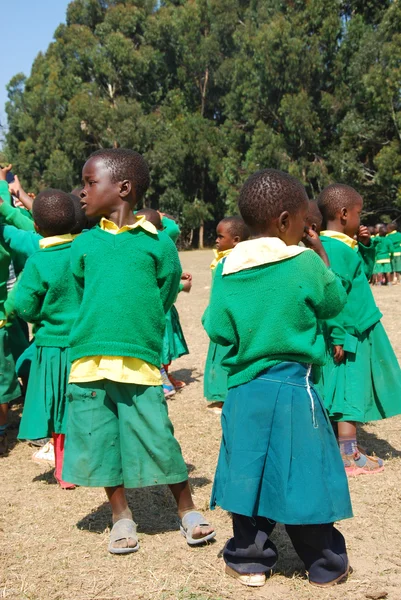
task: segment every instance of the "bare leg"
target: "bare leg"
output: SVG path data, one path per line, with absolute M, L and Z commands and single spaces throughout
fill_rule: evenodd
M 121 519 L 132 519 L 132 514 L 127 502 L 125 492 L 125 488 L 122 486 L 106 487 L 105 490 L 112 509 L 112 519 L 114 524 Z M 113 547 L 119 548 L 134 547 L 138 544 L 137 540 L 128 538 L 128 544 L 126 539 L 119 540 L 113 543 Z
M 175 484 L 170 484 L 169 487 L 174 497 L 177 504 L 178 514 L 181 520 L 186 513 L 196 509 L 193 500 L 188 480 L 183 482 Z M 211 525 L 206 527 L 196 527 L 192 535 L 194 539 L 199 539 L 208 535 L 214 531 L 214 529 Z
M 343 422 L 338 422 L 338 437 L 352 439 L 352 438 L 356 439 L 356 424 L 355 422 L 351 422 L 341 421 Z

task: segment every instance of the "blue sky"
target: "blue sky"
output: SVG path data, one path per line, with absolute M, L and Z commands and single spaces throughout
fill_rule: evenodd
M 40 51 L 45 51 L 52 40 L 54 32 L 59 24 L 65 21 L 66 9 L 70 0 L 14 0 L 6 5 L 5 0 L 1 18 L 2 24 L 0 38 L 0 55 L 1 59 L 0 74 L 0 122 L 3 123 L 5 118 L 5 105 L 7 98 L 6 86 L 12 77 L 19 72 L 29 75 L 34 59 Z

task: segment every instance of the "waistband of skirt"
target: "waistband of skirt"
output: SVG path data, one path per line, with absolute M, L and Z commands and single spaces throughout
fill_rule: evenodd
M 291 362 L 283 362 L 277 365 L 271 367 L 260 373 L 256 379 L 294 385 L 306 386 L 311 372 L 312 366 L 305 363 Z

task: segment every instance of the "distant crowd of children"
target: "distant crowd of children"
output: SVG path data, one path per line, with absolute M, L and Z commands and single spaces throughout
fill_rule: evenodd
M 345 581 L 351 572 L 344 537 L 333 523 L 353 516 L 346 476 L 381 473 L 385 462 L 358 445 L 357 424 L 401 414 L 401 370 L 385 331 L 369 284 L 401 283 L 401 236 L 395 223 L 377 226 L 374 232 L 359 224 L 364 202 L 358 191 L 344 184 L 330 184 L 311 202 L 299 180 L 281 171 L 266 168 L 249 177 L 238 194 L 239 216 L 226 217 L 218 224 L 210 300 L 201 321 L 210 339 L 204 375 L 204 393 L 210 412 L 221 414 L 222 438 L 210 505 L 231 512 L 234 532 L 223 549 L 226 573 L 245 586 L 262 587 L 277 563 L 278 551 L 270 537 L 277 521 L 283 523 L 313 585 L 324 587 Z M 35 460 L 54 461 L 56 478 L 61 487 L 72 490 L 75 486 L 104 487 L 113 515 L 108 552 L 125 555 L 139 550 L 137 526 L 127 502 L 125 489 L 168 484 L 176 502 L 181 532 L 189 545 L 202 545 L 216 536 L 214 528 L 194 506 L 186 466 L 168 414 L 166 400 L 186 385 L 171 374 L 171 363 L 189 352 L 175 304 L 179 292 L 191 292 L 192 275 L 182 271 L 175 244 L 181 231 L 174 218 L 141 205 L 150 183 L 149 169 L 140 153 L 125 149 L 102 149 L 91 155 L 83 167 L 82 186 L 71 193 L 55 189 L 42 190 L 33 200 L 10 175 L 11 165 L 0 170 L 0 454 L 7 455 L 7 407 L 24 393 L 25 399 L 18 437 L 43 446 L 34 455 Z

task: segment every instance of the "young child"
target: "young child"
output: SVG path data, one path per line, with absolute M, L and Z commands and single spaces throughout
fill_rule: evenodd
M 277 549 L 269 537 L 277 521 L 284 523 L 296 551 L 305 564 L 310 583 L 320 586 L 332 585 L 346 579 L 350 569 L 343 535 L 332 526 L 334 521 L 351 517 L 352 513 L 347 481 L 333 431 L 322 402 L 310 381 L 311 366 L 324 364 L 325 345 L 318 322 L 336 315 L 345 304 L 346 295 L 339 280 L 327 267 L 327 258 L 316 233 L 310 230 L 307 238 L 303 237 L 308 208 L 308 199 L 304 188 L 296 179 L 285 173 L 266 168 L 249 177 L 239 194 L 239 210 L 254 239 L 238 244 L 227 258 L 217 266 L 205 325 L 212 342 L 231 347 L 223 363 L 228 372 L 228 393 L 222 413 L 222 441 L 210 506 L 219 505 L 233 515 L 233 536 L 227 543 L 223 552 L 227 573 L 244 585 L 262 586 L 277 560 Z M 317 251 L 297 246 L 302 239 Z
M 223 360 L 228 351 L 227 347 L 215 343 L 210 341 L 204 372 L 204 396 L 208 402 L 208 409 L 215 414 L 221 415 L 223 404 L 227 394 L 227 372 L 222 365 Z M 223 218 L 218 224 L 216 230 L 216 248 L 214 252 L 215 257 L 210 266 L 212 270 L 212 278 L 218 263 L 229 254 L 234 247 L 240 242 L 247 240 L 249 237 L 249 231 L 242 218 L 237 216 Z
M 35 331 L 35 342 L 31 373 L 28 384 L 26 399 L 18 435 L 19 439 L 35 439 L 53 436 L 55 464 L 55 477 L 61 487 L 66 489 L 73 488 L 73 484 L 62 480 L 62 468 L 64 448 L 64 437 L 66 425 L 66 390 L 70 367 L 68 336 L 76 317 L 79 305 L 79 298 L 70 267 L 71 243 L 75 236 L 68 232 L 79 233 L 85 227 L 86 218 L 81 208 L 80 213 L 71 196 L 59 190 L 49 189 L 40 193 L 36 198 L 33 205 L 33 214 L 36 230 L 43 238 L 39 243 L 40 249 L 27 260 L 23 273 L 17 285 L 15 300 L 15 311 L 26 321 L 33 324 Z
M 392 271 L 392 258 L 393 246 L 390 239 L 387 236 L 387 229 L 386 225 L 380 225 L 378 229 L 378 234 L 374 240 L 374 244 L 376 255 L 376 260 L 373 273 L 376 277 L 376 281 L 382 285 L 388 285 L 390 279 L 390 275 Z
M 327 344 L 331 349 L 323 373 L 324 399 L 330 418 L 338 427 L 338 441 L 346 472 L 349 476 L 383 471 L 383 461 L 379 458 L 369 456 L 358 446 L 356 424 L 390 417 L 401 413 L 401 370 L 381 322 L 382 315 L 376 304 L 368 282 L 369 276 L 366 265 L 373 265 L 375 250 L 371 243 L 368 229 L 360 226 L 360 216 L 363 206 L 362 197 L 351 187 L 341 184 L 332 184 L 324 189 L 319 196 L 318 203 L 322 213 L 326 230 L 321 232 L 322 243 L 329 257 L 331 267 L 344 283 L 347 293 L 347 304 L 339 314 L 325 323 Z M 358 233 L 358 241 L 352 239 Z
M 393 278 L 393 284 L 401 283 L 401 232 L 398 231 L 397 227 L 397 223 L 395 221 L 388 225 L 387 230 L 388 231 L 387 236 L 392 244 L 392 263 L 391 263 Z
M 104 487 L 111 505 L 113 520 L 109 549 L 112 554 L 126 554 L 139 549 L 136 527 L 126 500 L 125 487 L 137 488 L 146 486 L 168 484 L 176 500 L 183 534 L 190 545 L 197 545 L 215 537 L 215 532 L 200 513 L 195 510 L 189 486 L 186 466 L 174 435 L 162 389 L 159 369 L 166 314 L 175 300 L 181 276 L 181 269 L 177 250 L 168 236 L 151 225 L 143 216 L 136 217 L 132 212 L 149 187 L 149 171 L 143 157 L 134 151 L 119 148 L 100 150 L 94 153 L 84 165 L 81 199 L 87 217 L 103 216 L 98 226 L 76 239 L 72 246 L 72 268 L 81 297 L 79 310 L 70 337 L 72 364 L 69 391 L 69 408 L 63 478 L 83 486 Z

